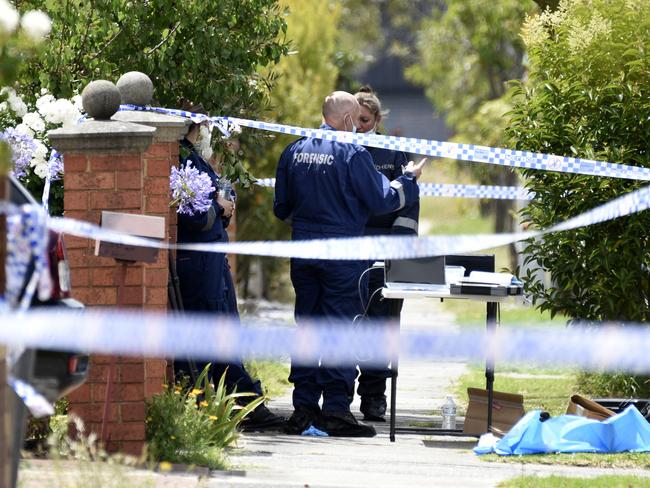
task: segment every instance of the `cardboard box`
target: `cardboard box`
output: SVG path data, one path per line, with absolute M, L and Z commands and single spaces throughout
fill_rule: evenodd
M 101 227 L 137 236 L 162 240 L 165 236 L 166 225 L 163 217 L 102 211 L 100 223 Z M 159 249 L 146 247 L 118 244 L 102 241 L 96 241 L 95 250 L 95 255 L 115 258 L 120 260 L 136 262 L 155 262 L 157 258 Z
M 581 416 L 597 420 L 604 420 L 616 414 L 615 412 L 607 408 L 600 405 L 594 401 L 576 394 L 571 396 L 566 413 L 569 414 Z
M 525 414 L 523 404 L 523 395 L 495 391 L 493 392 L 492 415 L 492 426 L 505 434 Z M 469 403 L 466 415 L 463 429 L 463 433 L 471 435 L 481 435 L 487 432 L 487 425 L 488 397 L 487 390 L 475 388 L 468 388 Z

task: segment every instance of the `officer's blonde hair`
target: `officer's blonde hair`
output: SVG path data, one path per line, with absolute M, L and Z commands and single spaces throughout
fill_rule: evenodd
M 356 98 L 359 104 L 369 110 L 375 117 L 382 116 L 382 117 L 386 116 L 388 112 L 382 112 L 381 103 L 373 89 L 368 85 L 363 85 L 355 95 Z

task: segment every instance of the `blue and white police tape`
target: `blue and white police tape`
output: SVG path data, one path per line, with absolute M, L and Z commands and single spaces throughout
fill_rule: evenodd
M 426 183 L 418 183 L 421 197 L 439 197 L 462 198 L 494 199 L 517 200 L 532 200 L 534 194 L 529 192 L 524 187 L 508 186 L 480 185 Z M 275 186 L 275 178 L 262 178 L 256 180 L 256 184 L 260 186 L 272 188 Z
M 6 298 L 8 303 L 12 306 L 20 305 L 23 310 L 29 307 L 37 289 L 40 298 L 50 297 L 52 285 L 50 275 L 46 270 L 48 265 L 47 251 L 48 241 L 47 215 L 41 208 L 29 205 L 24 205 L 11 209 L 7 221 L 7 255 L 5 267 L 7 274 L 7 285 Z M 27 274 L 32 260 L 34 264 L 34 269 L 30 279 L 23 291 Z M 5 207 L 9 209 L 13 207 Z
M 55 413 L 53 406 L 47 399 L 27 383 L 19 379 L 10 376 L 8 379 L 8 383 L 29 410 L 32 415 L 36 418 L 52 415 Z
M 650 181 L 650 168 L 640 167 L 587 159 L 483 146 L 413 138 L 306 128 L 232 117 L 211 117 L 180 110 L 157 107 L 148 107 L 129 105 L 121 105 L 121 110 L 148 111 L 190 118 L 195 121 L 207 120 L 230 138 L 228 127 L 245 127 L 297 136 L 323 139 L 430 156 L 490 164 L 508 167 L 628 179 Z
M 383 365 L 396 358 L 420 361 L 481 361 L 489 357 L 499 362 L 579 367 L 591 370 L 624 371 L 639 373 L 650 373 L 650 330 L 647 325 L 618 324 L 564 328 L 548 325 L 541 327 L 501 327 L 489 334 L 483 323 L 474 327 L 437 327 L 433 330 L 408 330 L 408 322 L 403 323 L 401 332 L 396 323 L 368 322 L 355 326 L 348 323 L 312 322 L 295 327 L 264 324 L 252 321 L 241 324 L 236 319 L 206 314 L 170 315 L 137 311 L 114 311 L 95 309 L 75 312 L 59 309 L 34 310 L 24 314 L 8 313 L 0 314 L 2 320 L 11 322 L 13 326 L 0 328 L 0 343 L 12 346 L 130 356 L 192 358 L 212 361 L 229 362 L 245 358 L 272 359 L 291 359 L 296 364 L 355 365 L 361 362 L 370 366 Z
M 47 172 L 41 201 L 45 212 L 49 214 L 49 199 L 51 186 L 51 182 L 60 178 L 60 173 L 63 169 L 63 156 L 55 150 L 52 150 L 51 154 L 48 160 L 47 167 Z
M 617 198 L 591 210 L 546 229 L 516 233 L 476 235 L 444 235 L 420 237 L 410 236 L 375 236 L 295 241 L 246 241 L 223 243 L 193 243 L 172 245 L 154 240 L 121 233 L 83 221 L 61 218 L 49 218 L 49 227 L 58 232 L 91 239 L 127 245 L 160 248 L 172 248 L 184 250 L 240 254 L 276 257 L 336 260 L 372 260 L 413 258 L 474 252 L 509 244 L 518 241 L 542 236 L 548 233 L 574 229 L 607 221 L 646 210 L 650 207 L 650 186 L 647 186 Z
M 179 109 L 171 109 L 158 107 L 142 106 L 124 104 L 119 106 L 119 111 L 144 111 L 157 113 L 185 118 L 189 118 L 193 122 L 199 124 L 203 122 L 209 122 L 213 127 L 217 127 L 226 138 L 230 137 L 241 132 L 241 128 L 236 124 L 223 117 L 211 117 L 205 114 L 201 114 Z

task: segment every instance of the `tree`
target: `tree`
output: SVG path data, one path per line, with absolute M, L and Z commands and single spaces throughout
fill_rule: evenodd
M 650 166 L 650 62 L 647 53 L 650 48 L 650 3 L 643 0 L 562 0 L 558 8 L 529 19 L 525 26 L 524 37 L 530 59 L 529 81 L 518 85 L 508 133 L 517 149 L 588 158 L 646 167 Z M 597 320 L 650 321 L 650 287 L 648 233 L 650 214 L 645 212 L 572 231 L 550 234 L 542 240 L 529 242 L 525 252 L 551 274 L 552 284 L 548 287 L 533 275 L 526 277 L 526 284 L 541 309 L 582 319 Z M 535 199 L 523 210 L 523 217 L 535 228 L 545 228 L 640 187 L 638 181 L 525 170 L 529 190 L 535 192 Z
M 339 71 L 337 65 L 339 31 L 338 27 L 341 19 L 341 4 L 314 0 L 282 0 L 281 5 L 288 8 L 286 37 L 291 43 L 291 54 L 282 59 L 273 69 L 276 76 L 271 96 L 271 108 L 267 115 L 273 121 L 306 127 L 318 127 L 321 122 L 321 107 L 323 99 L 335 89 Z M 288 238 L 289 228 L 276 220 L 272 213 L 273 189 L 258 187 L 248 194 L 242 195 L 238 206 L 240 214 L 238 233 L 242 239 Z M 274 177 L 276 165 L 282 150 L 293 139 L 288 136 L 265 134 L 263 138 L 256 140 L 254 144 L 245 144 L 255 175 L 259 177 Z M 262 273 L 265 278 L 263 294 L 267 297 L 273 292 L 273 281 L 269 279 L 284 262 L 276 260 L 242 257 L 238 259 L 240 281 L 246 293 L 251 263 L 262 263 Z
M 92 80 L 100 79 L 117 80 L 123 73 L 136 70 L 147 73 L 154 82 L 154 101 L 163 106 L 177 108 L 183 99 L 203 104 L 211 113 L 255 118 L 266 109 L 273 77 L 270 70 L 261 75 L 259 66 L 271 66 L 287 53 L 287 46 L 279 35 L 287 28 L 277 0 L 222 0 L 218 2 L 159 0 L 148 2 L 124 0 L 94 0 L 90 2 L 74 2 L 70 0 L 17 0 L 20 10 L 43 9 L 52 17 L 53 28 L 45 50 L 21 65 L 18 73 L 19 91 L 28 102 L 34 102 L 44 88 L 57 98 L 70 98 Z M 60 180 L 52 183 L 50 210 L 56 214 L 62 211 L 62 184 Z M 25 184 L 38 199 L 43 192 L 44 180 L 32 176 Z M 245 169 L 240 165 L 229 169 L 230 176 L 247 177 Z
M 506 100 L 507 81 L 521 78 L 524 74 L 524 46 L 519 35 L 521 26 L 527 15 L 535 11 L 536 7 L 532 0 L 449 0 L 445 8 L 435 9 L 421 22 L 417 44 L 417 56 L 406 72 L 407 78 L 425 88 L 425 92 L 438 111 L 444 113 L 446 122 L 454 134 L 453 141 L 489 145 L 502 145 L 506 142 L 503 134 L 507 121 L 504 115 L 510 108 Z M 502 168 L 474 164 L 465 165 L 483 184 L 514 185 L 517 181 L 516 173 Z M 501 232 L 513 231 L 512 202 L 505 200 L 491 202 L 491 208 L 496 216 L 496 231 Z M 494 112 L 502 109 L 501 113 Z
M 215 114 L 242 115 L 257 114 L 264 107 L 268 89 L 267 78 L 260 75 L 258 67 L 277 63 L 286 52 L 286 46 L 279 36 L 286 27 L 277 0 L 222 0 L 216 2 L 161 0 L 150 2 L 123 0 L 96 0 L 89 2 L 74 2 L 70 0 L 17 0 L 17 5 L 22 11 L 34 8 L 46 11 L 53 20 L 53 30 L 49 40 L 49 49 L 23 66 L 18 77 L 26 91 L 36 94 L 43 86 L 57 97 L 70 97 L 90 81 L 103 78 L 115 81 L 124 72 L 135 70 L 147 73 L 154 82 L 156 99 L 163 106 L 176 107 L 181 97 L 200 102 Z

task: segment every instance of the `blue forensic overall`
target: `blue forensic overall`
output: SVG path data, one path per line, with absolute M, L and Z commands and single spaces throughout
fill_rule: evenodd
M 419 199 L 397 211 L 379 215 L 373 215 L 369 218 L 364 230 L 364 235 L 417 235 L 419 218 Z M 370 302 L 367 306 L 367 316 L 372 320 L 380 320 L 393 319 L 388 301 L 382 299 L 381 292 L 376 290 L 383 288 L 385 282 L 383 269 L 377 268 L 368 271 L 368 294 Z M 391 181 L 402 175 L 403 169 L 408 163 L 408 159 L 405 153 L 382 148 L 366 147 L 373 160 L 375 168 Z M 360 363 L 359 367 L 360 373 L 357 390 L 358 395 L 362 397 L 380 397 L 385 394 L 386 384 L 386 379 L 390 377 L 390 370 L 387 366 L 383 368 L 377 368 L 365 367 Z M 401 311 L 403 300 L 399 300 L 399 307 Z M 372 266 L 373 262 L 369 262 L 368 267 Z
M 224 254 L 217 253 L 178 250 L 176 263 L 183 305 L 186 311 L 209 312 L 238 316 L 235 292 L 229 267 Z M 223 210 L 215 200 L 216 190 L 211 195 L 212 205 L 208 211 L 192 215 L 178 214 L 178 243 L 227 242 L 228 236 L 226 230 L 230 220 L 223 218 Z M 230 392 L 236 387 L 238 392 L 252 392 L 262 396 L 262 390 L 259 381 L 254 381 L 246 371 L 241 361 L 230 363 L 212 362 L 210 374 L 214 382 L 218 382 L 223 374 L 227 371 L 225 384 Z M 180 167 L 184 167 L 189 162 L 198 170 L 209 175 L 215 189 L 218 188 L 219 177 L 209 164 L 198 154 L 192 144 L 185 139 L 181 143 Z M 176 371 L 189 375 L 190 371 L 189 363 L 184 360 L 175 360 Z M 199 374 L 209 361 L 195 361 Z
M 292 240 L 300 240 L 339 237 L 362 236 L 369 214 L 377 212 L 385 213 L 400 209 L 418 199 L 419 192 L 415 177 L 409 172 L 391 182 L 374 168 L 370 155 L 362 146 L 310 138 L 302 138 L 289 145 L 282 154 L 277 168 L 274 207 L 275 216 L 292 225 Z M 349 322 L 363 311 L 357 289 L 359 278 L 366 266 L 366 261 L 302 259 L 291 259 L 291 280 L 296 293 L 295 316 L 299 326 L 304 318 L 322 317 Z M 293 407 L 318 408 L 319 400 L 323 396 L 322 412 L 348 412 L 354 390 L 355 366 L 331 366 L 326 357 L 322 357 L 320 363 L 296 364 L 293 360 L 289 380 L 294 384 Z M 335 130 L 323 124 L 322 129 Z

